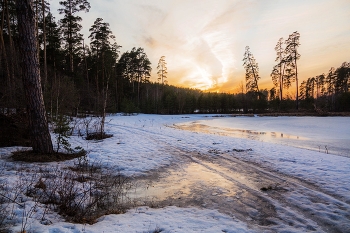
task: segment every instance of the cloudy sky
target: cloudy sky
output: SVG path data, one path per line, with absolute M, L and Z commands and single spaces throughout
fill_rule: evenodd
M 214 91 L 237 92 L 244 81 L 245 70 L 242 62 L 245 46 L 249 46 L 259 65 L 261 79 L 258 85 L 264 88 L 272 88 L 272 83 L 270 75 L 276 56 L 274 48 L 279 38 L 287 39 L 289 35 L 295 31 L 299 31 L 301 45 L 299 49 L 301 56 L 298 69 L 301 80 L 327 72 L 332 67 L 339 67 L 343 61 L 350 62 L 350 0 L 197 0 L 90 0 L 91 7 L 90 12 L 79 14 L 83 19 L 83 34 L 86 39 L 89 34 L 88 30 L 96 18 L 100 17 L 109 23 L 118 44 L 122 46 L 121 52 L 129 51 L 134 47 L 143 47 L 152 63 L 152 81 L 156 81 L 156 69 L 159 58 L 165 55 L 168 68 L 168 84 Z M 56 18 L 60 18 L 56 10 L 59 6 L 57 0 L 50 0 L 52 10 Z

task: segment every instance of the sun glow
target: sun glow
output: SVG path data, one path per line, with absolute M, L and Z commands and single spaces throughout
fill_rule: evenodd
M 206 69 L 202 67 L 198 66 L 196 66 L 196 72 L 193 73 L 193 76 L 197 77 L 197 85 L 199 86 L 195 87 L 203 90 L 212 88 L 214 85 L 214 83 L 212 78 L 212 74 Z
M 118 26 L 113 31 L 132 31 L 128 34 L 118 34 L 118 41 L 126 50 L 135 45 L 145 46 L 145 50 L 149 56 L 152 64 L 156 64 L 161 56 L 165 56 L 168 67 L 167 79 L 169 84 L 198 89 L 205 91 L 234 92 L 240 88 L 245 79 L 245 70 L 242 62 L 245 46 L 249 45 L 259 65 L 259 87 L 268 89 L 273 86 L 270 75 L 275 62 L 276 55 L 274 49 L 278 39 L 282 37 L 286 39 L 292 32 L 297 30 L 301 35 L 300 58 L 298 66 L 299 79 L 302 80 L 328 71 L 331 66 L 337 67 L 343 62 L 348 60 L 350 29 L 348 9 L 350 5 L 348 0 L 321 1 L 260 1 L 222 0 L 219 5 L 215 0 L 199 1 L 201 0 L 184 1 L 169 0 L 159 5 L 157 1 L 148 1 L 140 7 L 132 11 L 131 0 L 119 5 L 126 7 L 125 12 L 132 14 L 137 21 L 127 21 L 131 24 L 112 24 Z M 130 15 L 118 14 L 118 17 L 124 17 L 117 22 L 124 22 Z M 157 80 L 157 70 L 153 68 L 152 77 Z M 330 8 L 338 14 L 326 14 Z M 111 4 L 111 9 L 118 11 L 116 4 Z M 285 14 L 287 10 L 298 14 Z

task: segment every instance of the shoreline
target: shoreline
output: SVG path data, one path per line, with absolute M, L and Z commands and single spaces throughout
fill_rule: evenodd
M 266 116 L 273 117 L 286 116 L 305 117 L 309 116 L 312 117 L 350 117 L 350 112 L 329 112 L 325 113 L 309 112 L 297 112 L 289 113 L 278 112 L 274 113 L 259 113 L 255 114 L 251 113 L 245 114 L 228 114 L 233 117 L 242 116 L 252 117 L 257 116 L 262 117 Z

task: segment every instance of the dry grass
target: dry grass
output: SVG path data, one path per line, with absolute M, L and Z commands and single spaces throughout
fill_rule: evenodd
M 14 161 L 33 162 L 56 162 L 70 160 L 86 155 L 86 151 L 82 151 L 77 153 L 61 153 L 61 152 L 49 154 L 45 154 L 33 152 L 32 150 L 27 150 L 29 151 L 19 151 L 13 152 L 11 157 Z
M 95 223 L 96 219 L 104 215 L 124 213 L 126 209 L 130 206 L 130 199 L 126 196 L 132 185 L 129 179 L 119 173 L 117 169 L 103 166 L 100 162 L 95 161 L 91 162 L 86 156 L 80 156 L 74 160 L 73 166 L 64 168 L 57 165 L 53 166 L 33 166 L 27 163 L 15 164 L 11 162 L 2 161 L 0 164 L 8 166 L 2 170 L 16 170 L 16 180 L 8 183 L 5 174 L 2 174 L 0 169 L 0 232 L 9 232 L 9 227 L 17 222 L 22 222 L 22 232 L 27 230 L 29 219 L 35 218 L 41 222 L 50 222 L 45 213 L 50 212 L 56 212 L 70 222 L 86 224 L 91 224 Z M 36 216 L 35 211 L 39 206 L 44 209 L 44 216 Z M 34 207 L 28 208 L 22 207 L 27 203 L 22 200 L 29 200 L 35 203 Z M 15 152 L 17 156 L 25 156 L 29 154 L 36 154 L 31 152 Z M 20 206 L 23 212 L 22 216 L 16 214 L 12 211 L 16 209 Z M 39 161 L 47 161 L 47 155 L 41 155 Z M 38 161 L 37 157 L 29 159 L 32 163 L 33 160 Z M 52 157 L 49 161 L 53 161 Z
M 88 140 L 102 140 L 108 138 L 113 137 L 113 134 L 99 133 L 89 133 L 86 137 L 85 139 Z

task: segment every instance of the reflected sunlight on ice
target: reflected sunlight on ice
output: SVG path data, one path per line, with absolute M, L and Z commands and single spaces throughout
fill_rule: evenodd
M 271 142 L 301 148 L 350 157 L 350 118 L 344 117 L 218 117 L 218 118 L 207 120 L 200 120 L 177 125 L 181 128 L 193 131 L 210 133 L 241 138 L 251 139 L 266 142 Z

